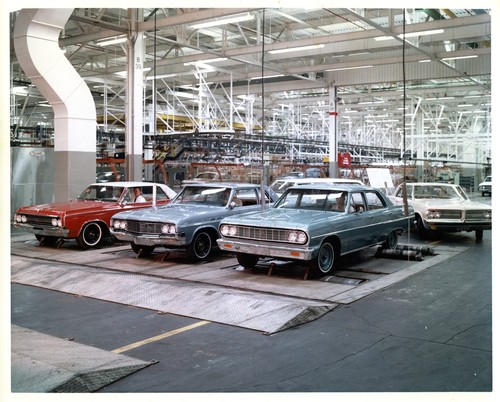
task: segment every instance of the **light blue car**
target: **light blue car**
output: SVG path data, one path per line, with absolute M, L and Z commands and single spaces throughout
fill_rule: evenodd
M 222 220 L 219 229 L 221 237 L 217 242 L 221 249 L 236 253 L 239 264 L 246 268 L 253 268 L 261 257 L 271 257 L 276 259 L 301 261 L 311 265 L 318 275 L 326 275 L 332 271 L 339 256 L 377 245 L 393 249 L 397 247 L 399 235 L 413 226 L 414 214 L 412 208 L 405 215 L 405 207 L 395 205 L 381 190 L 360 185 L 341 186 L 315 183 L 311 185 L 294 186 L 288 189 L 273 206 L 270 210 L 237 216 L 228 217 Z
M 267 208 L 277 199 L 276 195 L 267 188 L 261 189 L 260 185 L 244 183 L 218 183 L 209 183 L 189 184 L 183 187 L 174 199 L 166 206 L 144 209 L 137 213 L 131 212 L 118 213 L 112 217 L 110 225 L 111 232 L 117 239 L 130 242 L 132 248 L 138 255 L 143 256 L 151 254 L 157 246 L 175 250 L 187 251 L 188 257 L 193 260 L 198 261 L 207 259 L 213 249 L 217 249 L 216 240 L 219 236 L 218 227 L 220 222 L 224 217 L 238 215 L 246 212 L 259 211 L 262 207 Z

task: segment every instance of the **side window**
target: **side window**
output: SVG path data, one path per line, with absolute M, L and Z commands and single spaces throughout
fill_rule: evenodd
M 257 193 L 255 189 L 240 189 L 235 191 L 235 195 L 233 196 L 233 200 L 237 205 L 242 206 L 253 205 L 257 205 L 258 203 L 258 198 Z
M 353 208 L 354 212 L 362 212 L 366 209 L 363 197 L 361 193 L 352 193 L 351 196 L 350 205 L 350 209 L 351 207 Z
M 168 200 L 169 198 L 165 193 L 160 187 L 157 187 L 156 192 L 157 200 L 163 201 L 164 200 Z
M 385 206 L 384 202 L 383 201 L 377 193 L 373 192 L 366 192 L 365 194 L 367 205 L 368 211 L 384 208 Z

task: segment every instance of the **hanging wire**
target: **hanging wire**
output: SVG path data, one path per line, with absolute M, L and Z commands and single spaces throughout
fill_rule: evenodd
M 156 161 L 158 152 L 156 152 L 158 147 L 157 125 L 156 106 L 156 90 L 157 92 L 156 75 L 157 72 L 156 67 L 157 37 L 157 14 L 155 8 L 154 15 L 154 29 L 153 52 L 153 65 L 154 77 L 152 89 L 153 100 L 153 126 L 154 134 L 153 157 L 153 166 L 152 170 L 153 174 L 153 182 L 157 182 L 157 166 Z
M 265 7 L 262 13 L 261 36 L 261 44 L 262 48 L 261 53 L 261 106 L 262 110 L 261 125 L 261 167 L 262 171 L 261 178 L 261 209 L 265 209 L 265 201 L 264 180 L 264 176 L 265 172 L 264 167 L 264 139 L 265 123 L 265 119 L 264 80 L 264 67 L 265 45 Z
M 408 201 L 407 197 L 406 176 L 406 127 L 405 123 L 406 105 L 406 61 L 405 57 L 406 45 L 406 9 L 403 8 L 403 37 L 402 60 L 402 67 L 403 89 L 403 111 L 402 109 L 403 116 L 402 120 L 403 124 L 403 187 L 403 197 L 404 215 L 407 216 L 409 215 Z M 407 233 L 408 243 L 410 240 L 410 235 L 411 223 L 409 218 L 408 220 L 408 228 Z

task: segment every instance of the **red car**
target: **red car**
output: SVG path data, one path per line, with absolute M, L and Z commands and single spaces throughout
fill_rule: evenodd
M 98 246 L 105 239 L 114 237 L 109 231 L 110 218 L 118 212 L 150 207 L 154 205 L 165 205 L 177 194 L 166 185 L 156 183 L 136 182 L 110 182 L 108 183 L 95 183 L 88 186 L 75 200 L 30 206 L 25 206 L 18 209 L 15 214 L 13 223 L 15 227 L 22 228 L 34 234 L 41 244 L 55 243 L 61 239 L 75 239 L 81 248 L 86 249 Z

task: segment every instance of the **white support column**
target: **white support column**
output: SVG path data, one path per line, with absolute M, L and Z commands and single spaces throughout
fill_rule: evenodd
M 329 91 L 329 176 L 334 178 L 339 177 L 338 160 L 338 154 L 337 137 L 338 129 L 337 94 L 337 88 L 335 85 L 331 85 Z
M 125 140 L 126 162 L 126 176 L 128 180 L 135 181 L 142 181 L 143 138 L 143 79 L 144 47 L 144 40 L 142 31 L 137 33 L 133 33 L 131 38 L 127 42 L 127 76 L 126 99 L 126 123 Z M 153 116 L 153 123 L 156 121 L 156 116 Z M 154 128 L 157 126 L 153 124 Z M 135 16 L 130 17 L 135 18 Z

